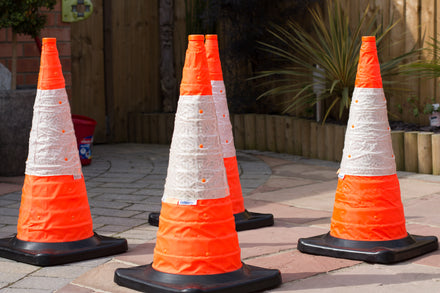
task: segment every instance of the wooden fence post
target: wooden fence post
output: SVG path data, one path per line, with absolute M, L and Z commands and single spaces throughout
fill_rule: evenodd
M 266 146 L 268 151 L 275 152 L 277 151 L 276 147 L 275 130 L 275 116 L 271 115 L 267 115 L 269 116 L 266 116 Z
M 318 158 L 318 140 L 317 142 L 318 129 L 317 131 L 318 126 L 317 122 L 310 122 L 310 158 Z
M 417 140 L 418 148 L 418 172 L 424 174 L 432 174 L 432 150 L 431 139 L 432 133 L 430 132 L 420 132 L 419 131 Z
M 266 132 L 266 116 L 268 116 L 263 114 L 259 114 L 254 118 L 256 118 L 255 122 L 256 128 L 256 146 L 257 150 L 263 151 L 267 150 L 266 144 L 267 145 L 266 141 L 267 137 Z
M 336 125 L 335 130 L 335 139 L 334 156 L 334 160 L 338 162 L 340 162 L 342 158 L 344 145 L 345 138 L 345 134 L 346 126 L 344 125 Z
M 322 123 L 317 123 L 316 128 L 317 133 L 316 133 L 317 153 L 317 158 L 321 160 L 324 160 L 326 155 L 326 148 L 327 146 L 325 142 L 326 138 L 326 136 L 327 126 L 320 124 Z
M 294 154 L 297 155 L 301 156 L 303 153 L 303 147 L 308 147 L 309 147 L 309 144 L 306 146 L 304 141 L 305 138 L 304 135 L 307 135 L 306 138 L 309 138 L 310 127 L 309 127 L 305 126 L 308 125 L 309 126 L 308 121 L 306 121 L 302 119 L 294 118 L 293 123 L 293 131 L 294 129 L 293 136 L 294 150 Z
M 417 148 L 418 146 L 417 141 L 418 133 L 417 131 L 413 131 L 411 132 L 405 132 L 404 135 L 404 142 L 405 164 L 405 171 L 413 172 L 417 172 L 418 170 L 418 159 Z
M 286 127 L 285 116 L 277 115 L 278 116 L 274 116 L 275 131 L 276 151 L 279 153 L 284 153 L 286 150 L 286 142 L 285 129 Z
M 405 162 L 404 141 L 404 131 L 391 131 L 391 135 L 393 150 L 395 158 L 396 168 L 399 171 L 404 171 L 405 169 Z
M 326 124 L 325 137 L 325 147 L 324 145 L 325 150 L 325 154 L 324 159 L 330 161 L 334 161 L 335 159 L 334 154 L 335 156 L 335 141 L 336 125 L 332 124 Z
M 435 175 L 440 175 L 440 134 L 433 134 L 431 138 L 432 140 L 432 160 L 433 170 L 432 174 Z
M 286 153 L 294 155 L 295 154 L 294 143 L 294 127 L 293 129 L 294 119 L 296 118 L 287 116 L 285 118 L 285 149 Z
M 244 120 L 244 116 L 241 114 L 235 114 L 234 117 L 234 132 L 235 148 L 238 149 L 244 149 L 245 147 L 245 135 Z
M 245 143 L 245 149 L 252 150 L 256 149 L 256 115 L 254 114 L 245 114 L 244 117 L 244 121 Z
M 301 136 L 300 134 L 301 150 L 301 155 L 305 157 L 311 157 L 311 123 L 309 120 L 305 120 L 301 119 L 299 124 L 301 131 L 300 130 Z

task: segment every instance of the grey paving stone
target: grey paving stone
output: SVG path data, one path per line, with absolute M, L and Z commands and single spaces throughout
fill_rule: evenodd
M 151 186 L 147 187 L 149 188 L 142 189 L 136 192 L 132 193 L 133 194 L 138 195 L 155 196 L 162 196 L 164 191 L 163 186 L 162 186 L 158 188 L 154 188 Z
M 139 214 L 139 212 L 135 210 L 131 210 L 123 209 L 125 210 L 106 208 L 91 208 L 91 213 L 96 216 L 96 215 L 105 216 L 109 216 L 123 218 L 128 218 L 133 216 L 137 214 Z
M 107 200 L 112 201 L 119 201 L 131 203 L 142 203 L 146 198 L 147 197 L 142 194 L 134 194 L 129 195 L 127 194 L 122 194 L 106 193 L 108 194 L 104 194 L 94 197 L 94 199 L 103 201 Z
M 135 188 L 142 189 L 146 188 L 151 184 L 147 182 L 131 181 L 128 183 L 118 183 L 117 181 L 114 181 L 110 182 L 104 183 L 99 187 L 108 188 Z
M 97 188 L 93 188 L 89 191 L 97 193 L 110 194 L 114 195 L 115 194 L 130 194 L 139 190 L 138 188 L 111 188 L 95 187 Z
M 8 200 L 3 198 L 3 196 L 0 196 L 0 206 L 3 207 L 8 207 L 12 205 L 17 203 L 17 201 L 15 200 Z
M 0 215 L 2 215 L 18 217 L 19 214 L 19 210 L 15 208 L 10 208 L 0 207 Z
M 108 208 L 117 209 L 121 209 L 131 205 L 130 203 L 117 201 L 104 201 L 92 199 L 90 200 L 89 201 L 89 205 L 92 207 Z
M 160 204 L 134 204 L 130 206 L 129 206 L 123 209 L 125 210 L 138 211 L 143 211 L 141 212 L 148 211 L 155 211 L 159 209 L 160 209 Z M 137 217 L 136 215 L 135 217 Z
M 148 222 L 149 214 L 152 212 L 159 212 L 160 210 L 160 205 L 156 210 L 143 212 L 133 217 L 134 218 L 144 220 L 146 222 Z
M 3 293 L 46 293 L 49 291 L 46 289 L 35 289 L 25 288 L 27 289 L 20 288 L 16 288 L 10 287 L 12 288 L 6 288 L 1 290 L 0 292 Z
M 127 177 L 98 177 L 93 179 L 93 182 L 98 182 L 102 183 L 101 187 L 106 187 L 102 185 L 104 185 L 107 183 L 129 183 L 134 182 L 140 178 L 142 177 L 137 178 L 133 178 L 130 176 Z
M 116 233 L 117 237 L 126 238 L 130 243 L 134 244 L 133 240 L 141 240 L 136 242 L 137 244 L 146 242 L 155 238 L 157 233 L 157 228 L 154 230 L 136 229 L 132 229 L 124 232 L 122 233 L 117 234 Z
M 94 259 L 77 262 L 76 261 L 75 266 L 90 268 L 96 267 L 109 261 L 112 259 L 112 256 L 108 256 L 106 257 L 96 258 Z
M 0 259 L 0 279 L 2 282 L 13 283 L 40 269 L 39 267 L 30 265 L 1 258 Z
M 150 204 L 156 204 L 160 205 L 161 203 L 161 201 L 163 193 L 162 194 L 153 196 L 149 196 L 141 203 Z
M 92 180 L 90 181 L 85 181 L 87 191 L 88 189 L 89 191 L 89 189 L 102 186 L 104 183 Z
M 10 193 L 3 195 L 1 195 L 1 199 L 3 200 L 16 201 L 21 201 L 21 192 L 17 193 L 19 192 L 12 192 L 14 193 Z
M 38 277 L 31 276 L 24 278 L 14 283 L 10 288 L 27 289 L 52 290 L 52 291 L 62 287 L 70 283 L 71 279 L 58 278 L 52 277 Z
M 14 223 L 16 224 L 5 225 L 0 228 L 0 232 L 5 233 L 17 233 L 17 223 Z
M 249 188 L 254 188 L 254 189 L 265 183 L 268 180 L 252 179 L 241 179 L 240 177 L 240 182 L 242 186 L 242 187 Z
M 30 276 L 41 277 L 48 277 L 59 278 L 70 279 L 75 278 L 81 275 L 87 271 L 88 269 L 87 267 L 79 266 L 74 263 L 72 264 L 64 265 L 52 267 L 44 267 L 30 274 Z
M 0 215 L 0 223 L 5 224 L 12 224 L 10 225 L 15 224 L 15 225 L 17 224 L 18 216 L 19 215 L 15 216 Z
M 102 224 L 119 226 L 134 227 L 140 225 L 144 223 L 144 221 L 140 219 L 128 218 L 107 217 L 105 216 L 98 216 L 93 219 L 93 221 L 99 224 Z

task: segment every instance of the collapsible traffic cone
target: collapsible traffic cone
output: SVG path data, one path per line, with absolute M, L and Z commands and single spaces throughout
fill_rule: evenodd
M 183 72 L 174 130 L 170 151 L 169 163 L 163 198 L 153 264 L 116 270 L 114 280 L 119 285 L 146 292 L 245 292 L 260 291 L 277 286 L 282 282 L 279 270 L 261 268 L 243 264 L 240 260 L 240 250 L 232 212 L 218 130 L 216 115 L 205 52 L 203 35 L 190 35 Z
M 242 191 L 239 174 L 235 148 L 226 95 L 225 84 L 224 84 L 219 52 L 217 35 L 206 35 L 205 46 L 212 88 L 217 117 L 221 145 L 223 152 L 223 158 L 226 171 L 235 222 L 237 231 L 252 229 L 274 225 L 273 214 L 266 214 L 251 212 L 247 211 L 244 206 Z
M 51 38 L 44 38 L 41 59 L 40 70 L 31 131 L 29 142 L 29 149 L 17 228 L 17 236 L 0 240 L 0 257 L 41 266 L 55 265 L 105 256 L 127 251 L 127 243 L 125 239 L 118 239 L 100 236 L 92 231 L 93 225 L 89 207 L 84 179 L 81 168 L 71 115 L 55 39 Z
M 349 118 L 335 199 L 330 232 L 327 234 L 299 240 L 298 249 L 306 253 L 359 260 L 376 263 L 392 263 L 408 259 L 437 249 L 438 243 L 436 236 L 418 236 L 408 234 L 406 230 L 403 206 L 401 200 L 399 183 L 396 172 L 395 160 L 392 148 L 390 129 L 387 117 L 386 99 L 383 91 L 376 46 L 375 37 L 369 36 L 362 38 L 357 75 L 350 109 Z
M 236 153 L 226 96 L 226 92 L 223 77 L 219 53 L 218 43 L 218 39 L 217 35 L 205 35 L 205 46 L 214 102 L 216 111 L 219 132 L 227 178 L 235 221 L 236 231 L 240 231 L 270 226 L 274 225 L 274 219 L 272 214 L 267 214 L 251 212 L 245 209 L 244 205 L 241 185 L 240 183 Z M 159 213 L 151 213 L 149 216 L 149 223 L 157 227 L 159 223 Z

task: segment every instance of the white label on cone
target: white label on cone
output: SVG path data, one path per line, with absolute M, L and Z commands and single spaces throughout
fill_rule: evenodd
M 355 88 L 353 93 L 346 133 L 340 172 L 346 175 L 369 176 L 378 176 L 391 175 L 396 173 L 396 168 L 391 139 L 390 129 L 388 121 L 385 95 L 382 88 Z
M 82 173 L 75 134 L 68 100 L 66 90 L 64 89 L 46 90 L 42 90 L 38 89 L 34 105 L 34 109 L 32 125 L 29 141 L 29 151 L 25 174 L 29 175 L 44 176 L 72 175 L 76 178 L 81 177 Z
M 184 200 L 179 200 L 178 203 L 180 205 L 188 205 L 192 206 L 193 205 L 197 205 L 197 200 L 190 200 L 192 201 Z

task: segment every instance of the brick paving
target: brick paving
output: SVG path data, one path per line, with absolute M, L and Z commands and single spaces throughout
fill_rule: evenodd
M 394 265 L 374 265 L 363 262 L 303 254 L 296 249 L 298 238 L 326 233 L 329 228 L 337 179 L 336 175 L 337 163 L 308 159 L 291 155 L 252 151 L 238 151 L 237 156 L 246 209 L 251 211 L 275 214 L 275 226 L 254 230 L 238 232 L 242 259 L 245 263 L 270 268 L 279 268 L 282 274 L 283 284 L 269 292 L 439 292 L 440 288 L 440 255 L 438 251 Z M 161 145 L 127 144 L 95 145 L 93 151 L 94 157 L 91 165 L 83 167 L 95 232 L 103 235 L 126 238 L 129 244 L 129 250 L 123 254 L 58 266 L 43 268 L 0 258 L 0 293 L 76 292 L 80 293 L 103 292 L 136 292 L 116 285 L 113 281 L 114 269 L 147 264 L 152 261 L 157 228 L 149 225 L 147 221 L 150 212 L 159 210 L 168 161 L 169 147 Z M 412 234 L 440 236 L 440 176 L 424 175 L 398 171 L 408 230 Z M 0 237 L 9 237 L 15 234 L 23 177 L 0 177 Z

